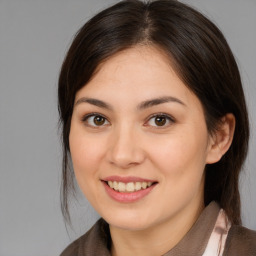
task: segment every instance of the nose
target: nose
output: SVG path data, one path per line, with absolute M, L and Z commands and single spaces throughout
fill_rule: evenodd
M 134 166 L 141 164 L 145 159 L 145 153 L 141 141 L 140 134 L 130 127 L 124 126 L 114 130 L 110 139 L 108 154 L 108 159 L 111 164 L 123 169 L 127 169 Z

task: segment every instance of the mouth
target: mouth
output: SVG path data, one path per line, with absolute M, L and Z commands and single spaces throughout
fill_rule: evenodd
M 106 184 L 112 189 L 118 192 L 128 193 L 132 193 L 138 191 L 144 190 L 150 187 L 155 184 L 157 183 L 155 182 L 145 181 L 139 182 L 141 181 L 133 182 L 128 182 L 128 183 L 117 181 L 105 181 Z
M 130 203 L 135 202 L 147 196 L 155 188 L 158 183 L 158 182 L 153 180 L 149 180 L 137 177 L 128 177 L 112 176 L 106 178 L 102 180 L 101 181 L 105 188 L 106 193 L 113 199 L 116 201 L 123 203 Z

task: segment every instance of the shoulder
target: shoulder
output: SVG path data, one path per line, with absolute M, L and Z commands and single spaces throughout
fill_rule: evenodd
M 71 243 L 60 255 L 61 256 L 78 256 L 79 240 L 78 238 L 77 240 Z
M 109 237 L 110 237 L 108 225 L 103 219 L 99 219 L 93 226 L 90 230 L 73 242 L 59 255 L 62 256 L 85 256 L 90 255 L 88 256 L 97 255 L 109 255 L 108 252 Z
M 245 255 L 248 256 L 256 256 L 256 231 L 251 230 L 241 226 L 235 225 L 230 228 L 227 239 L 226 244 L 226 248 L 224 254 L 225 255 L 230 256 L 228 255 L 237 256 Z
M 90 230 L 76 240 L 74 241 L 69 245 L 68 246 L 60 255 L 61 256 L 79 256 L 79 250 L 81 243 L 81 241 L 87 240 L 87 238 L 90 234 L 91 230 L 95 227 L 93 226 Z

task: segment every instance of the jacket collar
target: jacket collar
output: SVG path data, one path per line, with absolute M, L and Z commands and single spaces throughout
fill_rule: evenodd
M 188 232 L 178 244 L 168 252 L 162 256 L 178 256 L 176 255 L 185 256 L 185 255 L 196 256 L 203 255 L 204 251 L 206 247 L 210 236 L 215 224 L 220 208 L 216 202 L 211 202 L 203 211 L 196 222 Z M 99 219 L 91 229 L 83 236 L 79 240 L 79 256 L 111 256 L 110 251 L 111 239 L 108 225 L 103 219 Z

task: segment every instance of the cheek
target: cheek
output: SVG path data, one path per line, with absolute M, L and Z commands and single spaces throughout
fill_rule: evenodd
M 160 188 L 162 189 L 161 194 L 163 195 L 164 205 L 166 201 L 170 202 L 168 208 L 175 206 L 182 207 L 187 204 L 195 197 L 201 198 L 203 195 L 204 178 L 205 156 L 204 148 L 206 143 L 202 140 L 198 143 L 195 138 L 189 139 L 190 136 L 176 136 L 169 140 L 162 141 L 158 147 L 154 147 L 154 150 L 150 152 L 152 160 L 160 176 L 160 182 L 163 186 Z
M 87 134 L 86 137 L 83 132 L 82 132 L 77 129 L 71 129 L 69 140 L 70 146 L 70 150 L 74 171 L 75 173 L 79 182 L 80 177 L 83 176 L 88 176 L 94 174 L 96 169 L 99 164 L 103 154 L 103 152 L 101 152 L 102 147 L 98 145 L 100 145 L 100 141 L 95 140 L 95 137 L 91 138 L 91 136 Z
M 192 136 L 193 132 L 190 133 L 173 136 L 168 137 L 170 138 L 165 138 L 158 143 L 153 144 L 157 146 L 152 147 L 150 152 L 151 158 L 161 171 L 166 175 L 174 175 L 181 176 L 185 173 L 189 177 L 189 173 L 200 172 L 204 169 L 205 164 L 206 152 L 206 139 L 201 139 L 205 135 L 199 136 Z
M 92 204 L 96 200 L 95 196 L 97 193 L 97 188 L 96 184 L 98 184 L 99 180 L 98 174 L 97 169 L 98 171 L 100 165 L 102 156 L 101 152 L 101 148 L 94 140 L 92 141 L 89 136 L 79 136 L 79 133 L 70 133 L 70 151 L 76 180 L 81 190 L 86 197 Z

